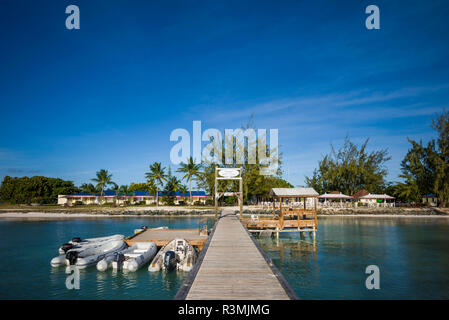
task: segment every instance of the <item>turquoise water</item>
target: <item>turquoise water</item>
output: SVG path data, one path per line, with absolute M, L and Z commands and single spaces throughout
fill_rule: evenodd
M 301 238 L 294 234 L 284 234 L 278 239 L 257 239 L 301 299 L 449 299 L 449 219 L 427 218 L 321 217 L 319 221 L 319 229 L 315 245 L 309 237 Z M 81 271 L 80 290 L 68 290 L 65 286 L 66 275 L 64 267 L 52 268 L 49 262 L 57 253 L 58 246 L 75 236 L 84 238 L 121 233 L 128 235 L 143 224 L 149 227 L 166 226 L 173 228 L 196 228 L 200 218 L 169 218 L 129 217 L 125 218 L 102 218 L 26 221 L 0 218 L 0 299 L 172 299 L 187 274 L 182 272 L 164 273 L 149 273 L 144 267 L 135 273 L 115 273 L 111 270 L 101 273 L 93 267 Z M 380 267 L 380 290 L 367 290 L 365 286 L 365 267 L 372 264 Z
M 10 219 L 0 219 L 0 299 L 173 299 L 187 273 L 180 271 L 168 273 L 151 273 L 144 267 L 134 273 L 115 273 L 111 270 L 104 272 L 98 272 L 94 266 L 80 271 L 80 290 L 68 290 L 65 285 L 66 278 L 65 267 L 51 268 L 50 263 L 51 258 L 58 255 L 57 251 L 60 244 L 66 242 L 75 236 L 85 238 L 115 234 L 131 235 L 133 231 L 143 225 L 150 227 L 167 226 L 171 228 L 197 228 L 200 218 L 129 218 L 93 219 L 35 220 L 21 221 Z
M 308 235 L 303 238 L 291 233 L 282 235 L 278 241 L 274 239 L 258 239 L 261 246 L 268 254 L 300 299 L 449 299 L 449 219 L 445 218 L 351 217 L 320 217 L 318 223 L 319 230 L 315 245 Z M 378 265 L 380 272 L 380 290 L 368 290 L 365 285 L 366 277 L 365 270 L 368 265 Z

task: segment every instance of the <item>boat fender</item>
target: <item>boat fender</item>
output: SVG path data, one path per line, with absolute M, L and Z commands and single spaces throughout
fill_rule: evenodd
M 72 242 L 79 243 L 77 242 L 81 242 L 81 238 L 79 237 L 74 237 L 73 239 L 72 237 Z
M 78 251 L 68 251 L 66 255 L 66 259 L 68 260 L 70 265 L 75 265 L 77 261 L 78 255 Z

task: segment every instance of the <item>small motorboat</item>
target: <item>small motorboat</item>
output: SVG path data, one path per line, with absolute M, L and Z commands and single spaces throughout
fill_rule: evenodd
M 85 268 L 94 264 L 108 256 L 115 253 L 123 250 L 127 247 L 126 243 L 122 240 L 113 240 L 109 241 L 103 241 L 95 245 L 92 245 L 85 247 L 69 249 L 65 255 L 61 255 L 52 259 L 51 264 L 52 266 L 69 265 L 75 265 L 80 268 Z
M 184 239 L 174 239 L 162 247 L 148 267 L 148 271 L 153 272 L 163 270 L 170 271 L 176 269 L 178 270 L 189 271 L 192 269 L 197 257 L 197 250 Z
M 123 250 L 116 252 L 113 253 L 108 255 L 97 263 L 96 267 L 98 271 L 105 271 L 111 267 L 113 262 L 118 260 L 121 253 L 122 255 L 123 251 L 127 250 L 127 248 Z
M 112 267 L 115 269 L 120 269 L 127 270 L 133 272 L 137 271 L 141 267 L 148 262 L 155 256 L 157 251 L 157 245 L 153 242 L 137 242 L 127 249 L 117 254 L 112 262 Z
M 65 255 L 69 250 L 74 249 L 86 248 L 86 247 L 94 245 L 97 245 L 103 242 L 106 242 L 116 240 L 122 240 L 125 238 L 124 235 L 120 235 L 118 234 L 116 235 L 115 235 L 103 237 L 84 239 L 77 237 L 72 238 L 72 240 L 62 245 L 59 249 L 59 254 L 61 255 Z

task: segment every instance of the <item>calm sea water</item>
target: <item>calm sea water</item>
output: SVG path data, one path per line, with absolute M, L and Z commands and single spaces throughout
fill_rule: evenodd
M 315 245 L 309 237 L 301 238 L 294 234 L 283 234 L 279 240 L 263 238 L 257 239 L 301 299 L 449 299 L 449 219 L 423 218 L 324 217 L 319 219 L 319 230 Z M 162 273 L 149 273 L 145 267 L 134 273 L 97 272 L 95 266 L 81 271 L 80 290 L 67 290 L 65 286 L 65 267 L 52 268 L 49 262 L 57 253 L 58 246 L 75 236 L 86 238 L 120 233 L 128 235 L 143 224 L 149 227 L 166 226 L 173 228 L 197 228 L 199 218 L 170 218 L 128 217 L 130 218 L 54 220 L 34 220 L 22 221 L 10 219 L 0 219 L 0 299 L 172 299 L 187 274 L 182 272 Z M 365 267 L 372 264 L 380 267 L 380 290 L 367 290 L 365 286 Z
M 449 299 L 449 218 L 440 218 L 334 217 L 320 217 L 316 243 L 308 236 L 302 238 L 290 233 L 280 237 L 279 241 L 267 238 L 258 240 L 261 246 L 274 262 L 300 299 Z M 368 275 L 364 271 L 368 265 L 377 265 L 380 270 L 380 290 L 366 290 L 365 282 Z
M 172 228 L 197 228 L 200 218 L 152 218 L 148 217 L 130 218 L 114 218 L 106 219 L 102 218 L 46 220 L 32 220 L 22 221 L 10 219 L 0 219 L 0 299 L 173 299 L 187 273 L 180 271 L 168 273 L 150 273 L 145 266 L 133 273 L 114 272 L 110 269 L 105 272 L 98 272 L 95 266 L 80 270 L 80 290 L 68 290 L 65 285 L 66 276 L 65 267 L 51 268 L 50 263 L 51 258 L 58 255 L 58 246 L 76 236 L 83 238 L 95 237 L 116 234 L 130 235 L 134 230 L 144 225 L 149 227 L 168 226 Z

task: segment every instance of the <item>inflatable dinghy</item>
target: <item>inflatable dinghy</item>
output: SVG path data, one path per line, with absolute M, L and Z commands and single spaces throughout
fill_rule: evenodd
M 85 268 L 94 264 L 108 256 L 115 253 L 123 250 L 127 247 L 126 243 L 122 240 L 112 240 L 107 242 L 103 241 L 95 245 L 91 245 L 86 247 L 72 249 L 68 250 L 66 254 L 56 257 L 51 260 L 51 266 L 68 265 L 75 265 L 81 268 Z
M 62 245 L 59 249 L 59 253 L 60 255 L 64 255 L 71 249 L 78 249 L 87 247 L 93 245 L 97 245 L 103 242 L 106 242 L 114 240 L 122 240 L 125 238 L 124 235 L 120 235 L 119 234 L 115 235 L 103 237 L 84 239 L 77 237 L 72 238 L 72 240 Z
M 116 255 L 114 260 L 112 262 L 112 267 L 115 269 L 120 269 L 127 270 L 133 272 L 137 271 L 141 267 L 148 262 L 155 256 L 157 251 L 157 245 L 153 242 L 137 242 L 127 249 Z
M 174 239 L 165 245 L 158 253 L 148 267 L 148 271 L 153 272 L 162 270 L 169 271 L 176 269 L 185 271 L 189 271 L 192 269 L 197 257 L 197 250 L 192 246 L 184 239 Z

